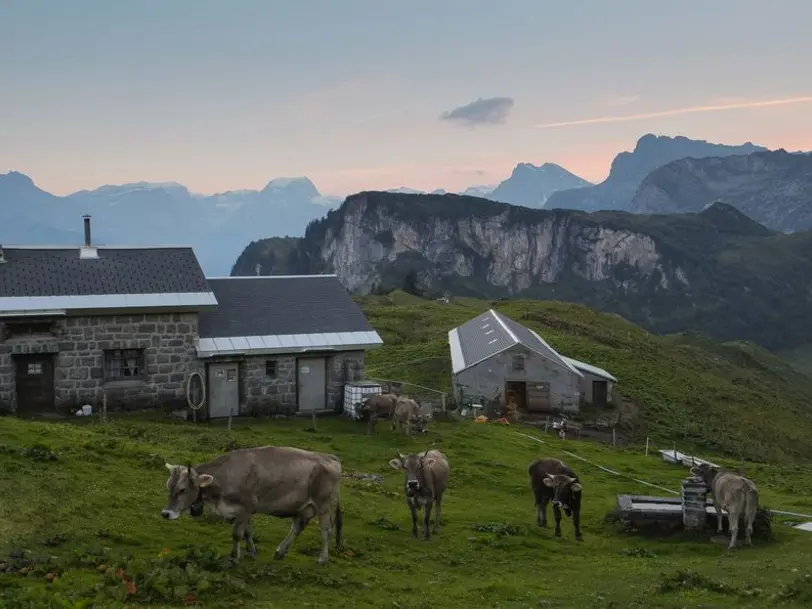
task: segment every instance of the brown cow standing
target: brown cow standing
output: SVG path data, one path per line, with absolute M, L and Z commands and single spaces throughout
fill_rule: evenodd
M 380 420 L 390 418 L 394 412 L 399 396 L 392 393 L 373 394 L 365 399 L 362 404 L 361 411 L 369 415 L 368 434 L 375 434 L 376 421 Z
M 397 400 L 392 417 L 392 430 L 395 432 L 396 428 L 405 429 L 406 433 L 411 436 L 414 432 L 421 433 L 428 433 L 426 417 L 420 413 L 420 407 L 415 400 L 402 396 Z
M 418 537 L 417 521 L 419 508 L 424 507 L 424 538 L 428 541 L 431 537 L 429 526 L 432 506 L 436 506 L 435 520 L 433 532 L 437 533 L 440 529 L 443 496 L 447 487 L 449 475 L 449 465 L 447 457 L 440 451 L 433 449 L 414 455 L 406 455 L 400 454 L 388 462 L 393 469 L 404 471 L 405 477 L 404 487 L 407 505 L 410 510 L 412 518 L 412 533 L 414 538 Z
M 537 516 L 537 524 L 542 527 L 547 527 L 547 503 L 552 501 L 555 521 L 555 536 L 561 537 L 561 509 L 572 518 L 576 539 L 582 542 L 583 538 L 580 527 L 580 516 L 582 493 L 582 486 L 577 476 L 563 461 L 553 458 L 545 458 L 533 462 L 529 467 L 530 482 L 534 494 Z
M 750 479 L 735 473 L 705 463 L 691 467 L 691 474 L 702 479 L 712 495 L 714 505 L 717 515 L 717 532 L 721 533 L 723 529 L 723 518 L 721 513 L 724 508 L 728 513 L 729 530 L 731 536 L 728 549 L 734 548 L 737 541 L 740 516 L 744 516 L 745 524 L 745 538 L 748 545 L 752 544 L 751 538 L 759 501 L 759 493 L 755 484 Z
M 240 558 L 240 541 L 245 540 L 247 553 L 252 556 L 256 551 L 252 535 L 251 520 L 253 513 L 265 514 L 294 520 L 289 533 L 276 550 L 275 559 L 282 559 L 295 539 L 313 518 L 318 517 L 321 531 L 322 545 L 318 561 L 321 565 L 328 561 L 328 547 L 333 508 L 335 512 L 335 540 L 337 549 L 341 550 L 342 514 L 339 495 L 342 470 L 341 462 L 336 456 L 289 447 L 263 447 L 234 450 L 198 467 L 165 464 L 171 473 L 166 485 L 169 492 L 167 504 L 161 513 L 164 518 L 175 521 L 187 509 L 192 516 L 201 516 L 204 504 L 232 524 L 232 561 L 237 562 Z

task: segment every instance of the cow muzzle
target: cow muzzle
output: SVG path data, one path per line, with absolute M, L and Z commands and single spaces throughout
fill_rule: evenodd
M 411 480 L 407 481 L 407 491 L 412 492 L 418 492 L 420 489 L 420 484 L 418 480 Z
M 173 520 L 178 519 L 180 515 L 179 513 L 171 510 L 170 510 L 165 509 L 161 511 L 161 514 L 164 519 Z

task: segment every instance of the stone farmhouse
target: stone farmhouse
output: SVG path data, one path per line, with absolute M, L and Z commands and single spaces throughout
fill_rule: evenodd
M 202 417 L 236 416 L 258 410 L 268 414 L 340 410 L 344 383 L 363 377 L 365 352 L 383 343 L 351 296 L 334 275 L 206 278 L 191 247 L 117 247 L 92 245 L 90 218 L 85 216 L 85 244 L 78 247 L 0 246 L 0 409 L 24 415 L 74 411 L 87 403 L 99 409 L 105 393 L 109 409 L 186 408 L 190 375 L 200 374 L 206 389 Z
M 519 411 L 527 413 L 578 412 L 583 403 L 606 407 L 611 402 L 613 386 L 618 380 L 603 369 L 560 355 L 536 332 L 494 310 L 490 310 L 449 331 L 449 345 L 452 363 L 453 387 L 457 402 L 464 403 L 471 399 L 498 402 L 502 408 L 511 402 L 515 403 Z

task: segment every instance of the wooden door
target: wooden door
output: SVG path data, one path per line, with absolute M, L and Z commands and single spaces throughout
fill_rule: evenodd
M 15 376 L 17 411 L 20 415 L 46 413 L 55 411 L 54 358 L 53 354 L 28 354 L 14 356 L 16 370 Z
M 222 418 L 239 415 L 239 364 L 235 362 L 227 363 L 210 363 L 208 372 L 209 390 L 209 418 Z
M 297 388 L 298 410 L 302 412 L 323 411 L 326 407 L 326 359 L 322 358 L 303 358 L 298 360 L 297 379 L 298 377 Z
M 527 396 L 526 394 L 527 410 L 530 412 L 547 412 L 551 410 L 550 395 L 550 386 L 548 382 L 533 382 L 529 381 L 527 384 Z
M 604 380 L 594 380 L 592 383 L 592 389 L 593 405 L 603 407 L 607 406 L 608 396 L 608 383 Z

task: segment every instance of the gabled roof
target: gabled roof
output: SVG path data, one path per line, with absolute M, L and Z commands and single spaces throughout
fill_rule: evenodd
M 535 332 L 500 313 L 492 309 L 449 331 L 449 338 L 453 372 L 456 374 L 514 346 L 520 344 L 537 354 L 564 368 L 579 377 L 584 377 L 575 367 L 559 354 Z
M 198 354 L 201 358 L 222 355 L 278 353 L 288 353 L 321 350 L 341 350 L 373 348 L 384 344 L 357 304 L 335 275 L 289 275 L 213 278 L 208 280 L 219 304 L 217 310 L 200 314 Z
M 561 357 L 570 363 L 575 368 L 582 371 L 605 379 L 614 382 L 618 382 L 616 378 L 605 370 L 587 363 L 564 356 Z
M 212 307 L 217 304 L 191 247 L 112 247 L 100 246 L 91 248 L 3 246 L 3 260 L 0 264 L 0 315 L 21 315 L 37 313 L 63 313 L 70 310 L 124 310 L 136 308 Z

